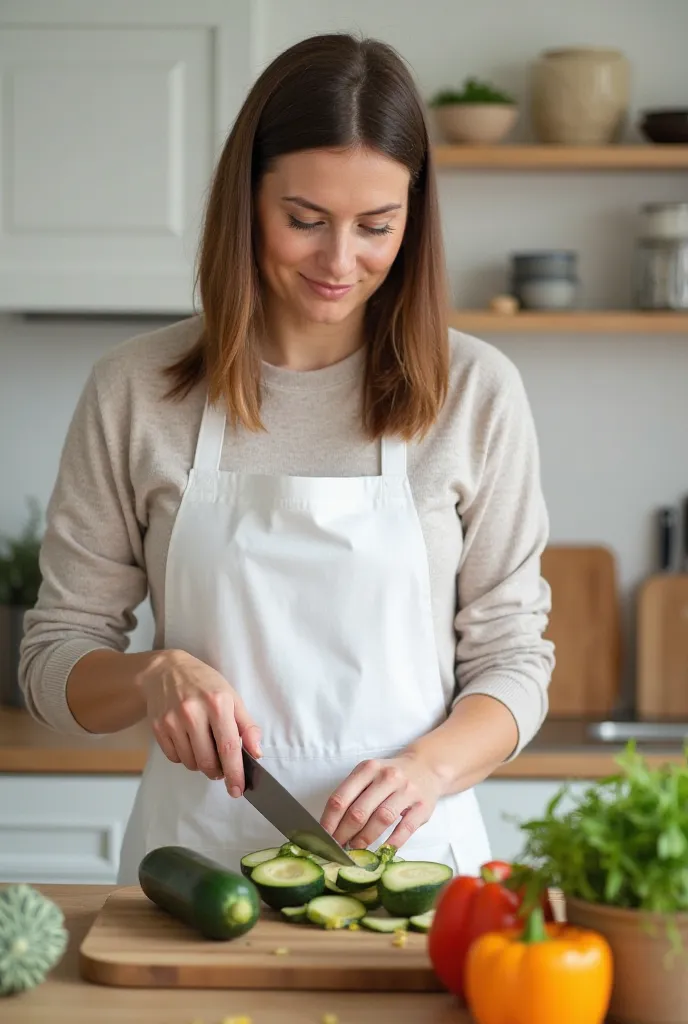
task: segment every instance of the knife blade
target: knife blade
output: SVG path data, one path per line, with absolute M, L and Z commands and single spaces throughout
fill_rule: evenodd
M 355 862 L 324 828 L 260 762 L 242 748 L 245 777 L 244 797 L 288 840 L 316 855 L 345 866 L 356 866 Z

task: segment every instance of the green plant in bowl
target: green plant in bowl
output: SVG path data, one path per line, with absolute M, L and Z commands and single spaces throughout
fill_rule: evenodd
M 448 141 L 461 144 L 493 144 L 501 140 L 514 125 L 518 116 L 518 108 L 514 99 L 509 94 L 487 82 L 474 77 L 467 77 L 461 89 L 444 89 L 437 92 L 430 101 L 439 129 Z
M 438 91 L 430 101 L 430 106 L 435 108 L 448 105 L 463 104 L 486 104 L 515 105 L 515 99 L 506 92 L 495 87 L 490 83 L 474 77 L 466 77 L 462 89 L 458 90 L 449 88 Z

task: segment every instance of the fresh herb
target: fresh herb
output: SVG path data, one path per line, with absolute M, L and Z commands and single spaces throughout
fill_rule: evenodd
M 623 752 L 615 759 L 621 771 L 590 785 L 566 814 L 559 811 L 561 801 L 570 791 L 568 785 L 562 786 L 547 807 L 542 819 L 521 823 L 526 839 L 519 869 L 514 871 L 513 884 L 527 884 L 529 903 L 547 886 L 560 888 L 566 896 L 600 904 L 668 915 L 688 911 L 688 746 L 684 750 L 682 763 L 667 763 L 657 768 L 650 768 L 645 758 L 638 753 L 634 741 L 630 741 Z
M 474 77 L 467 77 L 461 90 L 444 89 L 434 95 L 430 102 L 430 107 L 437 107 L 455 104 L 484 104 L 489 103 L 514 105 L 515 99 L 507 93 L 494 87 L 490 83 L 482 81 Z
M 37 601 L 41 578 L 39 559 L 42 540 L 39 531 L 41 513 L 38 501 L 31 497 L 27 501 L 30 510 L 28 522 L 18 539 L 0 538 L 0 605 L 8 605 L 22 607 L 33 607 Z

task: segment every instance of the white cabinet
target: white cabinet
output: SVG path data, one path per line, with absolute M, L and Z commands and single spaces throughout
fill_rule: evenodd
M 32 311 L 106 311 L 188 313 L 193 310 L 193 271 L 205 195 L 223 141 L 255 75 L 255 41 L 251 0 L 128 0 L 108 3 L 79 0 L 2 0 L 0 16 L 0 309 Z
M 562 786 L 561 780 L 528 780 L 492 778 L 475 788 L 488 834 L 494 859 L 513 861 L 521 854 L 526 836 L 519 826 L 519 822 L 538 818 L 543 814 L 549 802 Z M 561 810 L 568 809 L 581 792 L 590 785 L 588 783 L 575 783 L 570 786 L 571 796 L 566 796 L 560 805 Z
M 0 775 L 0 882 L 75 883 L 114 884 L 117 875 L 121 842 L 141 776 L 17 775 Z

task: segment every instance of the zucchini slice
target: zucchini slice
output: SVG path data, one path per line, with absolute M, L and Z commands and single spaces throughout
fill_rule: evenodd
M 308 858 L 285 856 L 263 862 L 253 869 L 251 880 L 256 886 L 264 902 L 273 909 L 280 910 L 287 906 L 296 907 L 301 906 L 323 893 L 325 886 L 325 875 L 322 867 Z
M 355 863 L 357 867 L 372 870 L 376 869 L 380 862 L 380 857 L 374 852 L 367 849 L 351 849 L 346 851 L 349 856 Z
M 260 914 L 259 893 L 252 881 L 193 850 L 178 846 L 165 846 L 149 851 L 140 862 L 138 873 L 140 886 L 145 895 L 159 907 L 195 929 L 208 939 L 228 940 L 248 932 L 258 921 Z
M 295 844 L 289 842 L 282 845 L 279 849 L 277 855 L 282 856 L 302 857 L 306 856 L 306 851 Z
M 290 922 L 295 923 L 300 923 L 307 920 L 307 905 L 299 906 L 288 906 L 281 908 L 280 912 L 283 917 Z
M 391 916 L 419 916 L 432 908 L 439 892 L 453 876 L 453 871 L 449 866 L 435 862 L 415 861 L 405 861 L 387 864 L 378 885 L 382 906 Z
M 325 929 L 341 929 L 346 928 L 353 923 L 358 922 L 366 916 L 366 909 L 362 903 L 353 897 L 332 895 L 324 895 L 311 900 L 307 907 L 307 918 L 313 923 Z
M 339 864 L 332 862 L 328 862 L 323 865 L 323 869 L 325 876 L 325 886 L 326 890 L 337 895 L 345 895 L 346 893 L 337 884 L 337 879 L 340 868 Z
M 424 933 L 428 933 L 432 925 L 435 914 L 434 908 L 422 914 L 411 916 L 409 923 L 412 930 Z
M 378 882 L 382 875 L 386 865 L 380 862 L 377 867 L 371 870 L 367 867 L 340 867 L 337 875 L 336 882 L 337 886 L 342 890 L 346 892 L 356 892 L 360 890 L 368 888 Z
M 361 926 L 369 930 L 381 933 L 390 934 L 400 931 L 406 931 L 409 926 L 409 919 L 404 917 L 377 917 L 365 916 L 361 921 Z
M 369 888 L 362 890 L 356 891 L 355 898 L 361 902 L 369 912 L 370 911 L 377 909 L 381 904 L 377 885 L 374 885 Z
M 252 872 L 255 867 L 267 860 L 273 859 L 280 855 L 280 849 L 275 847 L 262 850 L 250 853 L 243 857 L 240 862 L 241 872 L 244 876 L 250 878 Z

